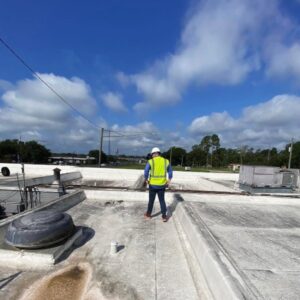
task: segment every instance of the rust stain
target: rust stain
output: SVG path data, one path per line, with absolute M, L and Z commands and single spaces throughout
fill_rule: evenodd
M 86 291 L 87 285 L 90 279 L 91 269 L 87 264 L 82 263 L 77 265 L 68 267 L 58 271 L 43 278 L 37 282 L 28 290 L 25 293 L 20 300 L 30 299 L 33 300 L 47 299 L 48 300 L 81 300 Z

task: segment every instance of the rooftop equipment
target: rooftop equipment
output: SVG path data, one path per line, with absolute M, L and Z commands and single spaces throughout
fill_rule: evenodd
M 6 167 L 2 167 L 1 170 L 2 175 L 8 177 L 6 176 L 10 176 L 10 172 L 9 168 Z
M 66 213 L 48 210 L 46 211 L 34 212 L 12 221 L 8 226 L 5 237 L 5 242 L 10 245 L 18 248 L 35 249 L 49 247 L 65 240 L 71 236 L 74 232 L 75 227 L 71 216 Z
M 240 187 L 248 187 L 253 188 L 258 190 L 263 188 L 267 189 L 271 189 L 279 191 L 292 190 L 299 188 L 299 170 L 295 169 L 282 169 L 278 167 L 258 166 L 246 166 L 244 165 L 240 167 L 239 180 Z

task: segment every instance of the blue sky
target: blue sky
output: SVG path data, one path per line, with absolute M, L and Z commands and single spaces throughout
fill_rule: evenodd
M 139 0 L 117 1 L 25 1 L 3 0 L 0 13 L 0 36 L 12 46 L 43 79 L 98 127 L 110 128 L 131 137 L 111 140 L 112 152 L 133 153 L 145 153 L 153 146 L 158 146 L 165 150 L 174 145 L 188 149 L 205 135 L 215 133 L 219 134 L 222 144 L 227 147 L 240 147 L 246 145 L 256 148 L 281 147 L 293 138 L 300 139 L 299 127 L 300 123 L 300 39 L 300 0 L 276 0 L 263 1 L 255 0 L 143 1 Z M 25 69 L 7 49 L 0 44 L 0 139 L 8 138 L 37 139 L 54 151 L 83 152 L 97 147 L 99 133 L 78 115 L 73 112 Z

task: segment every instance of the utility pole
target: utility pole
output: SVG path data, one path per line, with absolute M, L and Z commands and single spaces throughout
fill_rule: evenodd
M 292 168 L 291 167 L 291 161 L 292 157 L 293 143 L 293 137 L 291 141 L 291 146 L 289 148 L 289 154 L 288 169 Z
M 212 144 L 211 149 L 211 169 L 213 166 L 213 155 L 214 147 Z
M 98 162 L 99 167 L 101 167 L 102 151 L 103 146 L 103 142 L 104 128 L 101 128 L 100 131 L 100 140 L 99 155 L 99 164 Z
M 111 143 L 110 139 L 111 135 L 110 137 L 111 133 L 111 132 L 109 129 L 109 135 L 108 139 L 109 137 L 108 150 L 108 155 L 110 155 L 111 147 Z
M 173 147 L 171 147 L 170 152 L 170 165 L 172 165 L 172 151 Z
M 19 163 L 21 163 L 21 134 L 20 137 L 18 141 L 18 146 L 17 161 Z

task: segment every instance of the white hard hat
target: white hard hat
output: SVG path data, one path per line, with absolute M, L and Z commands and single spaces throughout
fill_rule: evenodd
M 151 152 L 151 154 L 158 152 L 160 152 L 160 149 L 158 147 L 154 147 Z

